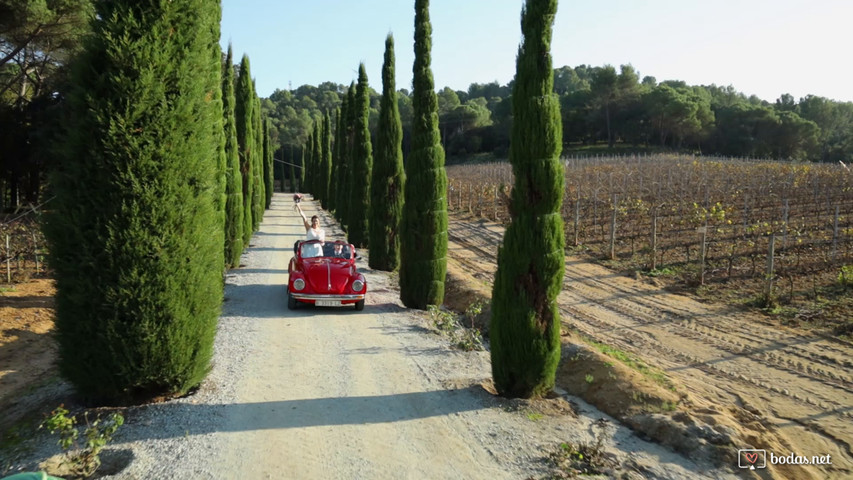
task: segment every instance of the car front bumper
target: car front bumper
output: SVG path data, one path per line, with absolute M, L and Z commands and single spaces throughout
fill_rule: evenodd
M 363 294 L 328 295 L 308 294 L 302 294 L 295 292 L 291 292 L 291 295 L 294 299 L 302 301 L 309 301 L 326 300 L 346 302 L 356 302 L 364 299 L 365 295 Z

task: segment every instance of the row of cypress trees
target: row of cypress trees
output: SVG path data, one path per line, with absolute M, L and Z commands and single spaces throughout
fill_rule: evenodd
M 131 401 L 154 396 L 183 394 L 199 384 L 209 370 L 215 332 L 223 295 L 223 272 L 227 266 L 236 266 L 269 201 L 272 154 L 251 80 L 248 58 L 244 56 L 238 76 L 234 75 L 230 47 L 224 68 L 219 44 L 221 11 L 219 0 L 186 0 L 179 2 L 139 2 L 125 0 L 95 3 L 96 14 L 82 54 L 74 63 L 67 105 L 70 123 L 55 150 L 59 160 L 49 185 L 55 196 L 44 225 L 56 280 L 56 320 L 61 372 L 87 398 L 108 401 Z
M 92 32 L 75 66 L 69 100 L 69 115 L 74 118 L 58 151 L 61 162 L 50 182 L 57 200 L 44 221 L 57 283 L 56 307 L 61 371 L 84 396 L 122 400 L 184 393 L 199 384 L 209 369 L 222 294 L 224 267 L 235 266 L 271 199 L 271 151 L 246 55 L 234 75 L 230 49 L 223 69 L 218 41 L 221 10 L 218 0 L 191 0 L 140 4 L 125 0 L 97 3 Z M 402 175 L 401 137 L 393 83 L 393 38 L 386 39 L 383 98 L 375 168 L 367 121 L 367 78 L 362 64 L 336 119 L 335 143 L 331 142 L 331 111 L 315 127 L 304 164 L 302 183 L 342 220 L 354 244 L 371 247 L 371 267 L 400 269 L 401 300 L 408 308 L 422 308 L 443 303 L 447 245 L 446 177 L 438 127 L 437 102 L 430 65 L 431 35 L 427 0 L 416 0 L 412 150 Z M 503 395 L 533 396 L 551 389 L 559 353 L 559 317 L 555 302 L 562 281 L 564 240 L 562 236 L 559 104 L 554 94 L 549 44 L 557 0 L 527 0 L 522 15 L 523 44 L 519 48 L 513 106 L 514 121 L 511 154 L 516 183 L 511 201 L 512 220 L 500 250 L 492 304 L 492 363 L 496 386 Z
M 516 78 L 513 88 L 513 122 L 510 155 L 515 181 L 511 201 L 512 218 L 500 247 L 491 310 L 491 354 L 493 375 L 497 389 L 502 395 L 526 397 L 541 395 L 552 389 L 559 357 L 560 319 L 556 299 L 562 285 L 564 266 L 564 238 L 560 212 L 564 177 L 559 159 L 562 142 L 559 98 L 553 93 L 553 73 L 550 53 L 551 31 L 558 0 L 526 0 L 521 19 L 523 39 L 518 51 Z M 406 307 L 423 309 L 443 302 L 447 247 L 447 221 L 446 176 L 438 126 L 437 101 L 430 65 L 431 33 L 427 0 L 415 0 L 415 53 L 413 84 L 412 148 L 402 173 L 401 132 L 395 97 L 393 38 L 388 35 L 383 70 L 383 89 L 375 160 L 371 155 L 370 135 L 367 131 L 366 75 L 361 64 L 355 96 L 352 86 L 338 116 L 333 183 L 346 192 L 337 197 L 337 217 L 346 225 L 351 243 L 370 247 L 370 267 L 385 270 L 399 269 L 401 299 Z M 327 190 L 317 189 L 319 195 L 329 195 Z M 363 193 L 370 188 L 369 200 Z
M 392 35 L 387 35 L 382 73 L 383 86 L 375 156 L 368 126 L 369 106 L 368 81 L 363 62 L 359 67 L 358 82 L 351 85 L 336 116 L 336 126 L 330 166 L 325 163 L 328 157 L 318 152 L 313 145 L 318 134 L 325 137 L 332 122 L 315 123 L 314 131 L 303 151 L 309 152 L 304 161 L 302 185 L 320 200 L 323 207 L 331 210 L 347 232 L 348 240 L 356 246 L 370 248 L 370 268 L 391 271 L 400 268 L 401 296 L 405 306 L 422 309 L 443 303 L 447 242 L 446 175 L 444 171 L 444 154 L 438 131 L 437 99 L 434 89 L 430 64 L 431 30 L 428 13 L 428 1 L 419 0 L 416 4 L 414 107 L 415 117 L 422 120 L 413 126 L 413 150 L 405 170 L 403 165 L 401 121 L 396 99 L 394 40 Z

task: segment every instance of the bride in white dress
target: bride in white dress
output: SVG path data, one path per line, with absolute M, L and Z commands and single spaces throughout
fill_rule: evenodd
M 322 245 L 325 240 L 325 233 L 324 229 L 320 228 L 319 217 L 315 215 L 311 217 L 311 222 L 309 222 L 298 203 L 295 206 L 296 210 L 301 214 L 306 231 L 306 240 L 318 240 L 322 243 L 309 245 L 305 246 L 302 251 L 302 256 L 307 258 L 310 257 L 318 257 L 323 255 Z

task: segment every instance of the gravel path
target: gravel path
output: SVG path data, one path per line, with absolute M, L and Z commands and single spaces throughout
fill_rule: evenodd
M 408 311 L 399 304 L 396 282 L 390 274 L 368 270 L 366 259 L 360 263 L 370 285 L 365 310 L 310 308 L 288 311 L 284 294 L 293 242 L 305 234 L 288 196 L 278 194 L 243 258 L 243 267 L 228 274 L 225 303 L 216 340 L 213 372 L 194 395 L 160 404 L 129 409 L 108 456 L 132 460 L 128 467 L 108 479 L 356 478 L 542 478 L 552 471 L 546 457 L 562 442 L 593 443 L 596 420 L 607 417 L 576 398 L 530 402 L 500 399 L 486 392 L 490 371 L 488 352 L 464 352 L 450 348 L 448 339 L 433 332 L 425 312 Z M 613 421 L 603 444 L 605 455 L 617 466 L 600 478 L 735 478 L 730 472 L 699 465 L 654 444 L 642 441 Z M 45 458 L 57 450 L 48 439 L 32 454 L 29 462 Z M 328 217 L 323 216 L 329 238 L 340 232 Z M 305 201 L 306 215 L 319 211 L 312 201 Z

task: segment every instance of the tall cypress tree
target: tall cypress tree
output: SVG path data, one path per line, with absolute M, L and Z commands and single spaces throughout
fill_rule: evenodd
M 315 200 L 321 200 L 322 193 L 320 190 L 322 183 L 320 177 L 322 158 L 322 147 L 321 143 L 322 137 L 322 129 L 323 125 L 321 120 L 317 119 L 315 122 L 315 126 L 312 137 L 312 194 Z
M 428 0 L 415 0 L 415 57 L 413 71 L 413 103 L 412 148 L 406 163 L 406 183 L 404 191 L 405 200 L 401 226 L 400 285 L 402 302 L 409 308 L 426 309 L 428 305 L 439 305 L 443 303 L 445 285 L 447 242 L 447 204 L 446 195 L 447 181 L 444 167 L 445 153 L 441 145 L 438 124 L 438 105 L 430 66 L 431 34 Z
M 235 267 L 239 266 L 240 256 L 243 250 L 243 210 L 242 177 L 240 170 L 235 112 L 234 74 L 232 49 L 229 43 L 224 69 L 222 84 L 224 121 L 226 165 L 226 213 L 225 236 L 225 256 L 226 266 Z
M 337 211 L 339 221 L 344 228 L 348 228 L 347 226 L 349 211 L 349 194 L 350 174 L 352 163 L 351 135 L 353 114 L 355 102 L 355 84 L 351 83 L 345 98 L 345 113 L 342 109 L 342 130 L 340 134 L 341 142 L 341 164 L 339 168 L 338 187 L 336 202 L 338 206 Z
M 223 233 L 223 272 L 228 268 L 226 256 L 227 247 L 224 233 L 226 225 L 227 177 L 226 141 L 224 127 L 224 113 L 222 89 L 222 70 L 221 66 L 222 52 L 219 42 L 219 25 L 221 21 L 221 7 L 218 11 L 219 18 L 215 22 L 210 22 L 211 34 L 210 38 L 212 39 L 210 46 L 211 64 L 219 67 L 211 70 L 211 85 L 215 85 L 212 98 L 213 107 L 217 114 L 211 121 L 211 126 L 217 145 L 217 153 L 216 186 L 217 190 L 216 201 L 216 207 L 219 218 L 218 222 Z
M 323 119 L 323 128 L 321 142 L 322 156 L 322 160 L 320 164 L 320 172 L 319 177 L 321 185 L 320 186 L 322 207 L 327 210 L 329 209 L 331 162 L 331 122 L 329 112 L 325 112 Z
M 306 152 L 308 149 L 307 143 L 301 147 L 300 158 L 300 163 L 299 176 L 300 174 L 299 183 L 299 188 L 303 191 L 307 191 L 306 182 L 307 181 Z
M 264 122 L 264 133 L 263 137 L 264 143 L 264 155 L 265 161 L 264 165 L 265 187 L 265 201 L 264 208 L 267 209 L 270 207 L 274 189 L 274 172 L 272 144 L 270 135 L 271 125 L 271 119 L 266 118 Z M 284 177 L 282 177 L 282 184 L 284 181 Z
M 360 247 L 368 247 L 369 229 L 368 215 L 369 211 L 371 170 L 373 162 L 371 141 L 369 129 L 369 100 L 368 81 L 364 65 L 362 62 L 359 67 L 359 74 L 356 92 L 355 108 L 356 112 L 354 127 L 353 154 L 353 159 L 350 177 L 350 199 L 348 239 L 354 245 Z
M 371 182 L 369 233 L 369 243 L 370 247 L 369 266 L 375 269 L 390 271 L 396 269 L 399 263 L 399 225 L 402 214 L 404 177 L 402 149 L 402 127 L 397 102 L 394 73 L 395 67 L 393 35 L 389 34 L 386 39 L 384 61 L 382 71 L 383 87 L 377 136 L 377 146 Z
M 556 298 L 562 287 L 564 267 L 564 234 L 561 210 L 564 176 L 559 158 L 562 142 L 559 97 L 553 93 L 553 73 L 550 53 L 551 31 L 558 0 L 526 0 L 521 21 L 523 37 L 517 56 L 517 71 L 512 97 L 513 120 L 510 151 L 515 181 L 511 199 L 512 218 L 498 252 L 498 267 L 493 288 L 491 325 L 490 329 L 492 370 L 496 387 L 503 396 L 526 397 L 541 395 L 552 389 L 560 356 L 560 317 Z
M 244 246 L 248 245 L 253 233 L 253 210 L 252 206 L 253 190 L 253 158 L 256 153 L 254 149 L 253 113 L 254 107 L 254 92 L 252 84 L 249 58 L 245 53 L 241 59 L 240 72 L 235 90 L 236 100 L 235 112 L 240 161 L 240 166 L 242 181 L 243 207 L 243 242 Z
M 160 395 L 182 394 L 200 383 L 209 370 L 222 295 L 223 230 L 216 204 L 220 193 L 217 167 L 219 142 L 213 127 L 223 114 L 218 102 L 220 58 L 214 59 L 210 49 L 218 41 L 219 1 L 148 2 L 118 1 L 94 3 L 98 19 L 75 66 L 67 104 L 75 121 L 68 125 L 51 182 L 56 198 L 45 224 L 56 282 L 56 321 L 60 371 L 84 397 L 125 401 Z
M 291 193 L 295 193 L 298 191 L 298 187 L 296 175 L 296 169 L 294 165 L 294 163 L 291 163 L 290 168 L 291 189 Z M 295 161 L 295 159 L 291 159 L 291 162 L 296 162 Z
M 261 116 L 260 101 L 256 94 L 253 93 L 253 110 L 252 119 L 254 138 L 254 147 L 255 155 L 252 156 L 252 171 L 253 190 L 252 201 L 253 215 L 252 224 L 253 232 L 258 231 L 260 223 L 263 218 L 265 199 L 265 182 L 263 179 L 263 127 Z M 255 92 L 255 86 L 253 80 L 253 92 Z
M 303 166 L 301 187 L 306 193 L 311 192 L 311 156 L 313 153 L 313 125 L 312 130 L 308 132 L 306 142 L 303 146 L 302 164 Z
M 341 108 L 336 108 L 335 119 L 336 126 L 333 134 L 331 135 L 332 141 L 331 149 L 332 153 L 332 158 L 328 193 L 329 197 L 329 210 L 333 211 L 337 214 L 337 192 L 339 189 L 339 185 L 337 182 L 341 159 L 339 138 L 341 129 Z

